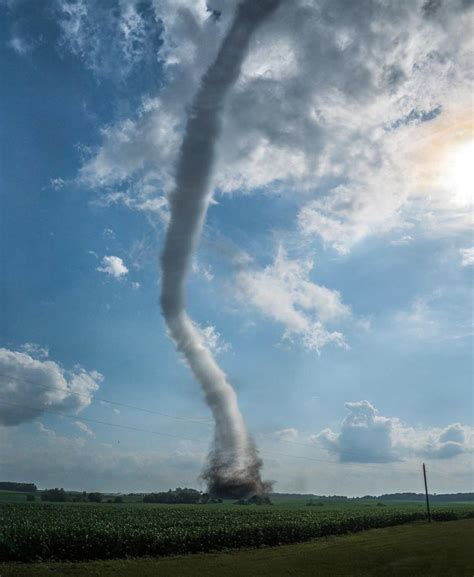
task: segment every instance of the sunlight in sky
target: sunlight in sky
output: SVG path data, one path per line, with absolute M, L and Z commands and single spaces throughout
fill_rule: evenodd
M 448 110 L 442 113 L 439 118 L 421 127 L 422 139 L 419 143 L 415 142 L 416 145 L 420 144 L 420 154 L 415 166 L 415 172 L 419 186 L 430 196 L 437 193 L 446 207 L 467 208 L 472 202 L 473 185 L 474 135 L 472 115 L 470 108 L 469 109 Z
M 441 174 L 441 181 L 443 185 L 452 195 L 452 202 L 462 206 L 469 205 L 472 201 L 473 184 L 474 139 L 472 139 L 467 142 L 456 146 L 447 154 Z

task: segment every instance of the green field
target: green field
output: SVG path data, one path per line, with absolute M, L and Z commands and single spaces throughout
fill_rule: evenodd
M 471 577 L 474 573 L 474 556 L 472 542 L 474 531 L 474 519 L 429 524 L 422 522 L 414 524 L 371 530 L 351 535 L 321 538 L 307 543 L 270 548 L 243 550 L 236 552 L 168 557 L 76 563 L 0 564 L 0 576 L 5 577 L 193 577 L 302 577 L 411 577 Z
M 7 502 L 27 502 L 27 497 L 30 493 L 12 491 L 8 491 L 0 490 L 0 503 Z M 40 497 L 35 497 L 38 499 Z
M 262 506 L 239 506 L 227 503 L 216 505 L 93 504 L 85 503 L 0 503 L 0 561 L 74 561 L 183 554 L 255 547 L 266 547 L 305 541 L 317 538 L 397 525 L 425 520 L 425 511 L 420 503 L 380 503 L 372 501 L 333 502 L 320 506 L 307 507 L 303 502 Z M 474 517 L 474 506 L 465 504 L 451 504 L 444 506 L 439 504 L 433 508 L 434 520 L 451 520 Z

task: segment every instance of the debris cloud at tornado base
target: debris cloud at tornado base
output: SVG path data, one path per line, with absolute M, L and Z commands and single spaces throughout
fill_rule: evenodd
M 210 494 L 221 497 L 237 498 L 265 492 L 270 486 L 261 479 L 261 461 L 238 406 L 236 393 L 204 342 L 199 330 L 185 311 L 185 283 L 192 256 L 198 242 L 211 195 L 211 182 L 215 158 L 215 149 L 221 126 L 221 113 L 227 93 L 236 81 L 252 35 L 261 23 L 275 11 L 282 0 L 245 0 L 238 5 L 234 19 L 222 42 L 215 60 L 204 74 L 190 110 L 178 159 L 175 188 L 170 197 L 171 216 L 161 259 L 162 268 L 161 307 L 170 335 L 200 384 L 215 421 L 215 428 L 213 444 L 203 476 L 207 483 Z

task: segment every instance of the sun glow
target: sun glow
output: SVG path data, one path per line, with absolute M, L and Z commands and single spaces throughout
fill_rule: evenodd
M 446 209 L 466 209 L 472 204 L 474 188 L 474 130 L 472 109 L 468 108 L 457 112 L 447 110 L 435 120 L 418 127 L 416 136 L 407 147 L 407 154 L 412 156 L 413 175 L 418 191 Z
M 452 197 L 451 199 L 455 204 L 463 206 L 472 202 L 472 198 L 474 187 L 474 138 L 466 143 L 454 146 L 445 156 L 444 165 L 441 170 L 440 179 L 440 183 Z

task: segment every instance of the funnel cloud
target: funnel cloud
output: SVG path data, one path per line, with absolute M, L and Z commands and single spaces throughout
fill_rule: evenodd
M 269 487 L 262 481 L 260 472 L 262 464 L 239 409 L 235 392 L 204 342 L 199 330 L 185 311 L 185 282 L 193 253 L 198 241 L 205 218 L 211 194 L 211 181 L 215 159 L 215 146 L 221 130 L 221 113 L 227 93 L 236 81 L 252 35 L 261 23 L 274 12 L 282 0 L 245 0 L 238 5 L 234 19 L 222 42 L 216 58 L 203 76 L 189 113 L 178 160 L 175 189 L 170 197 L 171 216 L 161 259 L 162 268 L 161 307 L 170 335 L 200 384 L 215 421 L 215 429 L 213 445 L 203 477 L 207 481 L 209 493 L 216 496 L 236 498 L 264 492 Z

